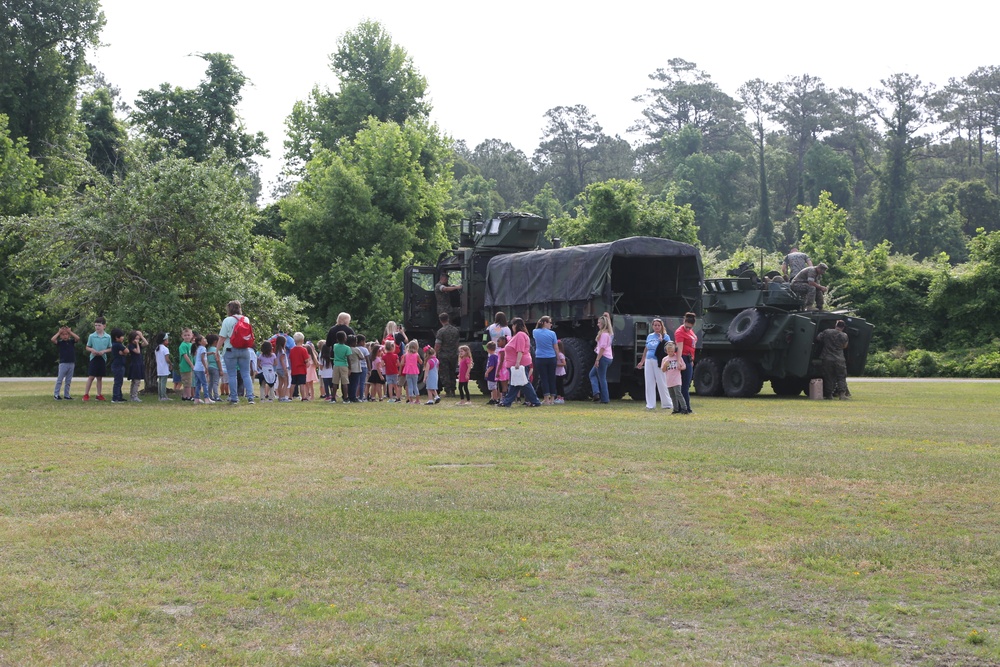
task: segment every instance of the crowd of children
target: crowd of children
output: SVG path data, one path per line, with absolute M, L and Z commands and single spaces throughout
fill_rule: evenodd
M 261 343 L 259 353 L 249 348 L 251 377 L 260 384 L 260 400 L 270 402 L 315 401 L 315 384 L 321 384 L 319 398 L 330 403 L 340 403 L 381 402 L 435 405 L 441 401 L 439 375 L 440 362 L 433 346 L 406 339 L 401 328 L 390 322 L 383 342 L 368 342 L 364 336 L 337 332 L 335 344 L 306 342 L 302 333 L 291 335 L 281 332 Z M 171 401 L 166 391 L 172 378 L 182 400 L 198 404 L 212 404 L 229 394 L 225 362 L 218 345 L 219 335 L 204 336 L 188 328 L 183 328 L 175 364 L 169 348 L 169 333 L 158 334 L 152 341 L 159 401 Z M 109 368 L 113 377 L 112 403 L 127 403 L 122 390 L 125 378 L 130 381 L 129 401 L 140 403 L 139 386 L 146 376 L 143 350 L 150 345 L 142 331 L 135 330 L 127 334 L 117 327 L 106 333 L 106 320 L 99 316 L 85 346 L 89 356 L 87 381 L 82 400 L 91 401 L 91 388 L 96 383 L 96 401 L 104 401 L 103 380 Z M 511 330 L 504 326 L 489 329 L 492 340 L 486 344 L 487 358 L 484 375 L 490 394 L 488 405 L 499 405 L 509 389 L 510 367 L 503 358 Z M 67 326 L 62 326 L 51 339 L 58 349 L 59 364 L 53 399 L 70 401 L 76 351 L 81 338 Z M 685 361 L 676 354 L 673 343 L 666 343 L 662 369 L 675 413 L 688 413 L 690 409 L 680 391 Z M 468 387 L 474 365 L 470 346 L 460 345 L 458 355 L 458 404 L 471 405 L 473 401 Z M 556 341 L 555 404 L 563 403 L 566 358 L 562 341 Z M 427 394 L 426 402 L 420 398 L 419 379 L 422 373 Z
M 330 403 L 389 402 L 421 403 L 419 379 L 423 373 L 428 405 L 439 404 L 438 381 L 439 362 L 431 345 L 421 350 L 417 341 L 409 341 L 401 355 L 392 337 L 383 343 L 367 342 L 364 336 L 338 332 L 335 345 L 328 346 L 325 341 L 306 342 L 302 333 L 291 335 L 280 332 L 262 343 L 258 352 L 250 347 L 251 376 L 260 386 L 260 400 L 270 402 L 313 401 L 316 397 L 316 385 L 321 384 L 319 398 Z M 204 336 L 189 328 L 184 328 L 175 355 L 170 352 L 170 334 L 161 333 L 153 337 L 151 360 L 155 366 L 158 400 L 169 401 L 168 388 L 172 380 L 181 400 L 199 404 L 212 404 L 229 394 L 225 362 L 215 334 Z M 113 378 L 112 403 L 127 403 L 122 391 L 125 378 L 131 381 L 129 400 L 140 403 L 139 386 L 146 376 L 144 351 L 150 344 L 143 332 L 136 330 L 127 334 L 117 327 L 106 333 L 106 320 L 102 316 L 94 321 L 94 332 L 87 339 L 88 375 L 83 401 L 91 401 L 91 388 L 96 384 L 95 400 L 104 402 L 103 381 L 109 370 Z M 71 385 L 75 368 L 76 346 L 82 340 L 69 326 L 62 326 L 51 339 L 58 349 L 59 367 L 54 393 L 55 400 L 72 400 Z M 468 384 L 473 365 L 470 347 L 462 346 L 459 355 L 459 405 L 471 405 Z

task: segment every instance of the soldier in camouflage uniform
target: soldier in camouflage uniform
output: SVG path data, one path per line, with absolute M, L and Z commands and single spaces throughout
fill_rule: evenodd
M 445 392 L 448 397 L 455 397 L 456 370 L 458 357 L 460 333 L 458 329 L 450 323 L 450 315 L 446 312 L 442 312 L 439 317 L 441 327 L 436 334 L 435 345 L 435 351 L 439 361 L 439 389 Z
M 812 262 L 806 254 L 799 251 L 798 247 L 793 247 L 789 253 L 784 259 L 781 266 L 781 270 L 782 276 L 786 281 L 797 276 L 802 269 L 813 266 Z
M 455 285 L 450 285 L 450 276 L 446 271 L 442 271 L 439 280 L 434 289 L 438 313 L 448 313 L 451 320 L 456 324 L 460 321 L 460 311 L 452 306 L 452 293 L 461 290 L 461 286 Z
M 822 310 L 824 303 L 824 295 L 828 288 L 819 284 L 819 278 L 825 274 L 828 268 L 825 263 L 821 263 L 815 267 L 806 267 L 796 274 L 791 283 L 790 288 L 794 293 L 805 299 L 804 310 Z
M 838 320 L 833 328 L 822 330 L 815 339 L 823 345 L 821 357 L 824 380 L 824 399 L 832 399 L 835 395 L 841 399 L 851 398 L 846 379 L 847 373 L 844 351 L 848 346 L 848 337 L 844 330 L 847 324 L 842 320 Z

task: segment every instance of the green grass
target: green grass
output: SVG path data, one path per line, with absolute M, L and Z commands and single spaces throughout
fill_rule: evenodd
M 854 401 L 695 399 L 693 417 L 651 413 L 631 401 L 501 411 L 480 406 L 322 405 L 193 406 L 147 400 L 141 405 L 54 403 L 48 383 L 0 384 L 0 664 L 503 665 L 755 665 L 1000 664 L 1000 384 L 854 384 Z

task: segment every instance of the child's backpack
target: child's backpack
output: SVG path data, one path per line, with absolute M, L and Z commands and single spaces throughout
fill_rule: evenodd
M 232 347 L 238 349 L 246 349 L 254 347 L 255 342 L 253 330 L 249 320 L 246 316 L 240 315 L 238 318 L 233 330 L 230 341 Z

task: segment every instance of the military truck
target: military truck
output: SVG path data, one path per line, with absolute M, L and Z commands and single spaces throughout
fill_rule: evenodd
M 553 329 L 562 341 L 567 358 L 565 398 L 582 399 L 591 395 L 588 373 L 593 366 L 597 318 L 604 312 L 611 313 L 614 326 L 614 360 L 608 370 L 609 392 L 619 398 L 627 392 L 637 397 L 642 393 L 643 374 L 635 368 L 642 355 L 652 319 L 660 316 L 671 331 L 679 325 L 685 311 L 700 312 L 702 299 L 702 268 L 699 250 L 691 245 L 660 238 L 634 237 L 612 242 L 563 248 L 545 238 L 548 220 L 527 213 L 504 213 L 486 222 L 461 221 L 459 247 L 442 254 L 435 266 L 410 266 L 405 269 L 403 321 L 409 337 L 421 340 L 421 344 L 433 342 L 440 310 L 434 288 L 443 272 L 449 275 L 449 283 L 463 289 L 445 293 L 451 301 L 443 304 L 460 330 L 461 340 L 472 348 L 474 359 L 473 379 L 485 390 L 483 375 L 486 366 L 485 333 L 496 311 L 524 319 L 530 329 L 543 314 L 553 318 Z
M 845 320 L 849 343 L 845 354 L 849 376 L 863 373 L 874 326 L 844 311 L 804 311 L 802 299 L 777 277 L 776 271 L 759 279 L 753 270 L 744 266 L 739 275 L 705 279 L 701 325 L 693 382 L 697 395 L 743 397 L 755 396 L 769 380 L 774 393 L 785 396 L 795 396 L 806 390 L 811 379 L 822 377 L 819 344 L 814 341 L 820 331 L 834 326 L 837 320 Z

